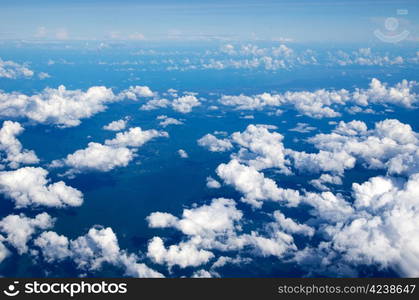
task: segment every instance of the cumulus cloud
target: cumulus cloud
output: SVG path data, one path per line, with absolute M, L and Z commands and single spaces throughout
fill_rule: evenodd
M 348 221 L 343 224 L 331 225 L 326 230 L 331 237 L 330 247 L 335 251 L 341 253 L 346 261 L 357 264 L 376 264 L 383 268 L 391 268 L 403 276 L 414 277 L 418 276 L 419 256 L 419 247 L 417 235 L 419 198 L 418 194 L 419 174 L 413 174 L 406 180 L 390 177 L 374 177 L 361 184 L 353 183 L 353 191 L 355 214 L 348 215 Z
M 213 135 L 211 134 L 207 134 L 201 138 L 197 141 L 199 145 L 208 149 L 209 151 L 214 152 L 222 152 L 227 151 L 233 148 L 233 146 L 229 140 L 227 139 L 219 139 Z
M 188 153 L 184 150 L 183 149 L 179 149 L 178 152 L 179 156 L 182 158 L 187 158 L 189 157 Z
M 56 125 L 60 127 L 70 127 L 77 126 L 81 123 L 81 119 L 85 119 L 105 110 L 110 103 L 120 101 L 126 98 L 136 100 L 138 97 L 147 96 L 148 93 L 144 91 L 145 87 L 131 87 L 118 94 L 114 94 L 112 90 L 103 86 L 95 86 L 91 87 L 85 91 L 79 90 L 68 90 L 62 84 L 56 89 L 50 88 L 46 88 L 39 93 L 30 96 L 16 92 L 10 93 L 0 92 L 0 98 L 1 102 L 0 109 L 0 116 L 5 117 L 17 117 L 26 118 L 34 122 L 48 124 Z
M 119 120 L 110 122 L 110 123 L 104 126 L 103 127 L 104 130 L 113 131 L 120 131 L 125 129 L 127 124 L 127 120 L 125 119 L 121 119 Z
M 419 144 L 418 134 L 412 130 L 411 126 L 400 122 L 394 119 L 388 119 L 376 123 L 373 129 L 368 130 L 366 124 L 360 121 L 354 121 L 347 123 L 341 121 L 330 134 L 319 134 L 309 139 L 310 142 L 321 151 L 326 151 L 333 154 L 335 159 L 330 159 L 329 164 L 334 164 L 341 165 L 343 168 L 352 167 L 346 163 L 352 161 L 358 161 L 368 168 L 375 169 L 384 169 L 393 174 L 411 174 L 417 172 L 418 166 L 415 162 L 418 154 Z M 348 157 L 345 164 L 343 156 Z M 338 153 L 342 159 L 339 159 Z
M 170 267 L 177 265 L 182 268 L 189 267 L 195 267 L 207 263 L 210 259 L 214 257 L 214 254 L 209 251 L 201 249 L 197 249 L 196 245 L 189 243 L 181 243 L 178 245 L 172 245 L 166 248 L 162 239 L 158 237 L 154 237 L 149 243 L 148 248 L 147 255 L 155 262 L 159 264 L 166 264 Z
M 207 182 L 206 185 L 208 188 L 212 188 L 217 189 L 221 187 L 221 185 L 218 181 L 211 177 L 207 177 L 206 182 Z
M 322 89 L 311 92 L 310 91 L 286 92 L 282 94 L 273 94 L 265 93 L 252 96 L 240 95 L 236 96 L 224 95 L 218 100 L 221 104 L 234 107 L 240 110 L 262 110 L 267 108 L 276 109 L 285 106 L 292 106 L 301 114 L 314 118 L 321 118 L 326 117 L 331 118 L 341 116 L 340 112 L 336 111 L 339 107 L 343 107 L 349 103 L 365 106 L 376 104 L 391 104 L 411 108 L 418 102 L 418 96 L 413 90 L 418 85 L 417 82 L 404 80 L 391 87 L 375 78 L 374 77 L 371 81 L 368 89 L 356 89 L 352 92 L 344 89 L 338 90 L 328 90 Z
M 261 207 L 264 201 L 269 200 L 283 202 L 290 206 L 297 206 L 300 200 L 300 195 L 298 191 L 290 189 L 285 189 L 278 187 L 276 183 L 271 179 L 265 177 L 263 173 L 257 171 L 255 167 L 251 166 L 247 166 L 239 163 L 237 160 L 233 159 L 228 163 L 219 165 L 216 170 L 218 176 L 223 179 L 225 183 L 233 186 L 233 187 L 244 195 L 241 200 L 255 207 Z
M 71 240 L 64 236 L 51 231 L 44 232 L 33 242 L 41 251 L 42 255 L 46 261 L 50 263 L 67 259 L 73 260 L 79 270 L 94 272 L 100 270 L 106 263 L 123 269 L 126 276 L 143 277 L 163 277 L 162 274 L 150 268 L 144 264 L 138 262 L 138 257 L 134 254 L 130 254 L 125 251 L 120 249 L 117 237 L 110 227 L 105 228 L 96 226 L 89 229 L 86 234 L 75 239 Z
M 30 78 L 34 75 L 34 71 L 30 70 L 27 66 L 11 61 L 5 61 L 0 58 L 0 77 L 11 79 L 14 79 L 22 77 Z
M 158 120 L 161 120 L 159 124 L 160 126 L 165 127 L 169 126 L 170 125 L 182 125 L 183 123 L 183 122 L 179 120 L 174 118 L 168 117 L 166 115 L 162 115 L 157 117 Z
M 27 253 L 28 249 L 28 245 L 27 244 L 33 234 L 40 230 L 44 230 L 49 228 L 53 226 L 54 220 L 51 216 L 46 213 L 41 213 L 32 218 L 27 217 L 23 214 L 17 215 L 10 215 L 3 218 L 0 222 L 0 232 L 6 233 L 6 242 L 16 248 L 19 254 Z
M 191 112 L 193 107 L 199 106 L 201 104 L 199 100 L 193 95 L 186 95 L 181 97 L 177 98 L 172 102 L 172 106 L 174 110 L 183 113 L 187 113 Z
M 69 206 L 80 206 L 83 201 L 83 196 L 81 192 L 76 189 L 66 185 L 63 181 L 52 183 L 47 179 L 48 171 L 42 168 L 29 167 L 25 167 L 14 171 L 6 171 L 0 172 L 0 192 L 9 198 L 13 200 L 17 208 L 32 206 L 64 207 Z
M 167 132 L 154 130 L 143 130 L 139 127 L 134 127 L 124 132 L 120 132 L 116 134 L 115 138 L 106 140 L 103 144 L 92 142 L 88 144 L 87 148 L 78 150 L 61 160 L 56 160 L 51 163 L 51 167 L 61 167 L 66 166 L 71 169 L 65 175 L 74 175 L 74 174 L 90 170 L 95 171 L 106 172 L 118 167 L 122 167 L 127 166 L 130 161 L 134 158 L 139 147 L 151 140 L 158 137 L 168 137 Z
M 158 98 L 150 100 L 145 104 L 140 107 L 141 110 L 152 110 L 160 108 L 165 108 L 170 107 L 174 110 L 181 113 L 185 114 L 191 112 L 193 108 L 201 105 L 201 103 L 194 93 L 186 93 L 186 95 L 176 98 L 171 101 L 167 99 L 160 99 Z M 173 96 L 178 94 L 170 94 Z
M 30 150 L 23 149 L 22 145 L 16 137 L 22 133 L 24 129 L 18 122 L 4 121 L 1 129 L 0 130 L 0 151 L 4 152 L 5 156 L 2 160 L 8 163 L 9 167 L 14 168 L 18 168 L 22 164 L 34 164 L 40 162 L 34 151 Z

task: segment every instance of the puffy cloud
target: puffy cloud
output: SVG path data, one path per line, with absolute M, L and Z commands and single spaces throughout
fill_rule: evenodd
M 73 153 L 68 155 L 65 159 L 57 161 L 53 161 L 51 165 L 53 167 L 59 167 L 66 166 L 72 168 L 65 174 L 70 175 L 81 172 L 91 170 L 105 172 L 109 171 L 117 167 L 122 167 L 127 166 L 130 161 L 134 158 L 134 154 L 132 150 L 125 147 L 114 147 L 93 142 L 89 142 L 87 148 L 78 150 Z
M 316 129 L 317 128 L 309 125 L 310 124 L 305 123 L 301 123 L 299 122 L 295 128 L 289 129 L 289 131 L 297 132 L 302 133 L 307 133 L 312 131 Z
M 41 168 L 25 167 L 17 170 L 0 172 L 0 192 L 2 193 L 14 201 L 17 208 L 32 206 L 64 207 L 67 206 L 80 206 L 83 201 L 83 196 L 81 192 L 76 189 L 66 185 L 63 181 L 52 183 L 49 184 L 47 179 L 48 171 Z
M 189 157 L 187 152 L 185 150 L 181 149 L 180 150 L 179 148 L 178 153 L 181 158 L 187 158 Z
M 170 267 L 177 265 L 182 268 L 199 266 L 208 262 L 212 258 L 214 257 L 214 254 L 206 250 L 199 249 L 194 245 L 190 243 L 181 243 L 178 245 L 172 245 L 166 248 L 162 239 L 158 237 L 155 237 L 149 242 L 147 255 L 155 262 L 159 264 L 166 264 Z
M 119 94 L 114 94 L 112 90 L 103 86 L 96 86 L 90 87 L 87 91 L 77 90 L 68 90 L 61 84 L 57 89 L 47 88 L 39 93 L 30 96 L 19 93 L 4 93 L 0 92 L 0 98 L 1 102 L 0 109 L 0 116 L 5 117 L 23 117 L 38 123 L 53 124 L 62 127 L 71 127 L 79 125 L 82 119 L 90 117 L 97 113 L 104 111 L 109 103 L 120 101 L 126 98 L 135 100 L 137 96 L 142 96 L 144 87 L 133 87 L 123 91 Z
M 1 129 L 0 130 L 0 151 L 4 151 L 6 157 L 3 159 L 8 162 L 11 168 L 18 168 L 20 164 L 34 164 L 40 162 L 34 151 L 30 150 L 23 149 L 22 145 L 16 137 L 22 133 L 24 129 L 18 122 L 4 121 Z
M 115 138 L 110 140 L 105 140 L 105 145 L 116 147 L 140 147 L 144 144 L 153 139 L 157 137 L 168 137 L 167 132 L 154 130 L 155 129 L 147 130 L 143 130 L 139 127 L 135 127 L 128 130 L 128 131 L 117 133 Z
M 269 168 L 279 168 L 282 173 L 287 174 L 291 173 L 289 169 L 286 165 L 288 162 L 285 157 L 285 149 L 282 142 L 283 138 L 281 134 L 274 132 L 269 132 L 269 129 L 277 128 L 265 125 L 249 125 L 243 133 L 237 132 L 233 133 L 231 137 L 233 141 L 242 147 L 237 156 L 239 160 L 244 161 L 258 170 Z M 255 157 L 250 159 L 249 157 Z
M 368 130 L 366 125 L 362 122 L 358 121 L 354 121 L 347 123 L 341 121 L 334 131 L 329 134 L 319 134 L 309 139 L 310 142 L 321 151 L 326 151 L 330 153 L 331 157 L 329 164 L 341 164 L 341 168 L 350 168 L 349 162 L 355 160 L 361 162 L 365 166 L 372 169 L 387 169 L 389 173 L 400 174 L 411 174 L 417 172 L 418 168 L 417 164 L 415 163 L 419 148 L 419 143 L 418 134 L 412 130 L 411 126 L 400 122 L 394 119 L 389 119 L 375 123 L 375 128 Z M 344 163 L 344 156 L 348 156 L 346 166 Z
M 207 177 L 206 180 L 206 185 L 208 188 L 212 188 L 217 189 L 221 187 L 221 185 L 218 181 L 211 177 Z
M 89 170 L 105 172 L 109 171 L 117 167 L 122 167 L 127 166 L 130 161 L 134 158 L 137 149 L 149 141 L 157 137 L 168 137 L 167 132 L 154 130 L 143 130 L 139 127 L 134 127 L 124 132 L 120 132 L 116 134 L 115 138 L 106 140 L 104 144 L 92 142 L 89 143 L 87 148 L 78 150 L 61 160 L 56 160 L 51 163 L 51 167 L 61 167 L 66 166 L 71 168 L 65 175 L 70 175 Z
M 125 129 L 127 124 L 127 120 L 123 119 L 121 119 L 119 120 L 110 122 L 108 125 L 103 126 L 104 131 L 105 130 L 114 131 L 120 131 Z
M 375 177 L 361 184 L 353 184 L 354 207 L 356 208 L 356 214 L 347 222 L 343 225 L 339 224 L 334 227 L 330 226 L 327 230 L 332 242 L 331 247 L 342 254 L 347 261 L 360 264 L 377 264 L 384 268 L 390 267 L 403 276 L 414 277 L 418 276 L 419 256 L 419 248 L 417 228 L 419 224 L 418 208 L 419 204 L 419 174 L 413 174 L 406 180 L 389 177 Z
M 386 103 L 410 107 L 416 103 L 418 99 L 417 95 L 412 92 L 413 88 L 417 86 L 417 82 L 404 80 L 398 83 L 393 87 L 388 87 L 386 83 L 382 83 L 377 79 L 373 78 L 367 90 L 358 89 L 353 93 L 353 98 L 356 103 L 360 105 L 367 105 L 371 103 L 375 103 L 379 104 Z
M 172 106 L 174 110 L 183 113 L 188 113 L 192 111 L 192 108 L 201 105 L 200 101 L 193 95 L 187 95 L 177 98 L 172 102 Z
M 267 200 L 283 202 L 290 206 L 297 206 L 300 200 L 300 195 L 298 191 L 290 189 L 283 189 L 277 186 L 277 184 L 271 179 L 265 177 L 263 173 L 258 172 L 256 168 L 252 166 L 247 166 L 239 163 L 237 160 L 233 159 L 227 164 L 220 164 L 216 170 L 218 176 L 223 179 L 225 183 L 233 186 L 237 190 L 243 194 L 242 201 L 252 205 L 252 206 L 261 208 L 262 202 Z
M 154 110 L 160 108 L 165 108 L 169 106 L 170 105 L 170 101 L 166 99 L 154 99 L 150 100 L 145 104 L 140 107 L 140 110 L 148 111 L 149 110 Z
M 50 263 L 67 259 L 72 259 L 79 270 L 94 272 L 100 270 L 104 264 L 109 264 L 123 269 L 126 276 L 145 277 L 163 277 L 162 274 L 150 268 L 144 264 L 138 262 L 138 257 L 134 254 L 129 254 L 124 250 L 120 249 L 117 237 L 110 227 L 105 228 L 96 226 L 89 229 L 88 233 L 73 240 L 70 240 L 66 237 L 50 231 L 42 233 L 33 243 L 40 249 L 45 260 Z
M 373 78 L 368 89 L 356 89 L 352 92 L 344 89 L 338 90 L 328 90 L 322 89 L 311 92 L 310 91 L 286 92 L 282 94 L 271 94 L 267 93 L 251 96 L 241 95 L 237 96 L 223 95 L 219 100 L 220 103 L 227 106 L 232 106 L 240 110 L 261 110 L 267 108 L 279 108 L 286 105 L 292 106 L 300 113 L 313 118 L 321 118 L 326 117 L 331 118 L 340 116 L 340 113 L 334 109 L 342 107 L 349 103 L 354 103 L 358 105 L 365 106 L 373 104 L 390 104 L 408 107 L 412 107 L 418 102 L 418 95 L 413 91 L 414 87 L 418 85 L 417 82 L 404 80 L 391 87 Z
M 2 241 L 0 241 L 0 263 L 10 255 L 10 251 L 6 248 Z M 0 240 L 1 239 L 4 237 L 0 236 Z
M 32 218 L 27 217 L 23 214 L 17 215 L 10 215 L 4 218 L 0 222 L 0 231 L 7 235 L 5 241 L 17 249 L 18 253 L 21 254 L 25 253 L 29 250 L 27 244 L 33 234 L 40 230 L 44 230 L 49 228 L 53 226 L 55 220 L 51 216 L 46 213 L 41 213 Z
M 170 125 L 182 125 L 183 123 L 183 122 L 174 118 L 171 118 L 164 115 L 161 115 L 156 118 L 163 121 L 160 121 L 159 125 L 163 127 L 166 127 Z
M 208 149 L 209 151 L 214 152 L 222 152 L 230 150 L 233 146 L 229 140 L 227 139 L 219 139 L 213 135 L 211 134 L 207 134 L 201 138 L 197 141 L 199 145 Z
M 12 61 L 5 61 L 0 58 L 0 77 L 12 79 L 15 79 L 21 77 L 32 77 L 34 74 L 34 72 L 25 66 Z
M 137 100 L 140 98 L 146 97 L 150 97 L 154 96 L 154 94 L 149 87 L 145 86 L 132 86 L 127 89 L 121 92 L 119 96 L 122 97 L 124 97 L 133 100 Z
M 273 226 L 277 225 L 278 227 L 288 233 L 293 234 L 300 234 L 309 236 L 313 236 L 315 232 L 313 228 L 305 224 L 299 224 L 292 219 L 291 218 L 287 218 L 281 211 L 275 211 L 273 215 L 276 222 L 271 224 Z
M 324 184 L 329 184 L 340 185 L 342 184 L 342 180 L 341 177 L 328 174 L 323 174 L 317 179 L 311 180 L 310 183 L 312 185 L 318 189 L 323 191 L 327 191 L 330 189 Z
M 50 231 L 44 231 L 39 237 L 34 240 L 34 244 L 42 250 L 43 256 L 46 261 L 49 262 L 61 261 L 69 257 L 72 254 L 68 248 L 69 246 L 69 242 L 68 238 L 62 235 L 58 235 L 56 232 Z

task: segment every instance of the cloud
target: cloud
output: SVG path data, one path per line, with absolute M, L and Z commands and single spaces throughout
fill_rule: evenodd
M 47 180 L 48 171 L 42 168 L 26 167 L 13 171 L 6 171 L 0 172 L 0 192 L 14 201 L 16 208 L 32 206 L 62 207 L 71 206 L 80 206 L 83 201 L 83 196 L 81 192 L 76 189 L 66 185 L 63 181 L 52 183 L 49 184 L 49 180 Z
M 93 142 L 88 143 L 87 148 L 78 150 L 63 159 L 53 161 L 50 166 L 53 167 L 63 167 L 65 166 L 71 169 L 64 174 L 72 176 L 77 173 L 88 171 L 94 171 L 107 172 L 117 167 L 125 167 L 134 158 L 139 147 L 151 140 L 158 137 L 168 137 L 167 132 L 154 130 L 143 130 L 139 127 L 133 127 L 126 131 L 117 133 L 115 137 L 116 138 L 105 140 L 104 144 Z
M 134 151 L 125 147 L 115 147 L 93 142 L 89 142 L 87 148 L 78 150 L 73 153 L 68 155 L 65 159 L 60 160 L 56 160 L 51 163 L 51 167 L 61 167 L 65 166 L 71 169 L 65 174 L 70 175 L 86 171 L 96 171 L 107 172 L 117 167 L 125 167 L 134 157 Z
M 181 149 L 180 150 L 179 148 L 178 153 L 181 158 L 187 158 L 189 157 L 187 152 L 185 150 Z
M 22 145 L 16 137 L 22 133 L 24 129 L 18 122 L 4 121 L 1 129 L 0 130 L 0 151 L 4 151 L 6 157 L 1 160 L 8 162 L 9 167 L 14 168 L 18 168 L 20 164 L 34 164 L 40 162 L 34 151 L 30 150 L 23 149 Z
M 162 239 L 158 237 L 154 237 L 148 244 L 148 249 L 147 256 L 151 258 L 155 262 L 159 264 L 167 264 L 170 268 L 175 265 L 177 265 L 182 268 L 199 266 L 208 262 L 212 258 L 214 257 L 214 254 L 208 251 L 202 249 L 198 249 L 195 245 L 188 243 L 181 243 L 178 245 L 172 245 L 166 248 Z
M 418 102 L 418 95 L 413 91 L 414 87 L 418 85 L 417 82 L 404 80 L 391 87 L 374 78 L 371 81 L 368 89 L 356 89 L 352 92 L 344 89 L 338 90 L 328 90 L 322 89 L 311 92 L 305 91 L 292 92 L 288 91 L 282 94 L 274 94 L 264 93 L 252 96 L 240 95 L 236 96 L 224 95 L 219 99 L 220 103 L 226 106 L 232 106 L 239 110 L 262 110 L 267 108 L 274 109 L 281 108 L 285 106 L 291 106 L 302 114 L 314 118 L 333 118 L 342 115 L 336 109 L 340 107 L 344 107 L 349 103 L 353 103 L 363 106 L 367 106 L 377 104 L 389 104 L 411 108 Z
M 211 177 L 207 177 L 206 180 L 207 181 L 206 185 L 208 188 L 212 188 L 217 189 L 221 187 L 221 185 L 218 181 Z
M 118 94 L 114 94 L 112 90 L 103 86 L 95 86 L 91 87 L 85 91 L 79 90 L 67 90 L 62 84 L 56 89 L 50 88 L 46 88 L 39 93 L 30 96 L 16 92 L 10 93 L 0 92 L 0 98 L 1 102 L 0 109 L 0 116 L 5 117 L 15 117 L 26 118 L 36 123 L 51 124 L 61 127 L 72 127 L 77 126 L 81 123 L 81 119 L 88 118 L 102 111 L 106 110 L 108 104 L 122 100 L 126 98 L 135 100 L 139 97 L 148 96 L 148 88 L 136 86 L 123 91 Z
M 140 107 L 140 110 L 148 111 L 149 110 L 153 110 L 161 108 L 165 108 L 169 106 L 170 105 L 170 101 L 166 99 L 154 99 L 150 100 L 145 104 Z
M 53 226 L 54 220 L 51 216 L 46 213 L 41 213 L 32 218 L 27 217 L 23 214 L 17 215 L 10 215 L 3 218 L 0 222 L 0 231 L 7 235 L 5 241 L 14 247 L 15 247 L 19 254 L 27 253 L 28 249 L 27 243 L 33 234 L 40 230 L 44 230 L 49 228 Z
M 368 168 L 373 169 L 385 169 L 392 174 L 411 174 L 417 172 L 419 166 L 415 163 L 419 150 L 419 143 L 418 134 L 412 130 L 411 126 L 400 122 L 394 119 L 386 119 L 386 120 L 375 123 L 375 127 L 369 130 L 364 122 L 354 121 L 347 123 L 341 121 L 330 134 L 319 134 L 309 139 L 314 146 L 321 151 L 326 151 L 330 153 L 334 153 L 334 158 L 329 159 L 329 164 L 340 164 L 345 168 L 343 156 L 352 157 L 350 160 L 354 160 L 358 161 Z M 336 160 L 338 152 L 342 155 L 342 160 Z
M 345 260 L 357 264 L 376 264 L 383 268 L 390 267 L 402 276 L 413 277 L 418 276 L 419 256 L 419 247 L 416 228 L 419 224 L 418 207 L 419 192 L 417 187 L 419 183 L 419 174 L 413 174 L 406 180 L 390 177 L 374 177 L 361 184 L 353 183 L 353 190 L 355 214 L 348 216 L 348 221 L 343 225 L 330 226 L 327 231 L 331 237 L 331 247 L 342 254 Z
M 302 133 L 308 133 L 316 129 L 317 128 L 309 125 L 310 124 L 305 123 L 301 123 L 299 122 L 295 128 L 289 129 L 289 131 L 297 132 Z
M 125 251 L 120 249 L 116 235 L 110 227 L 104 228 L 100 226 L 96 226 L 89 229 L 86 234 L 71 241 L 66 237 L 50 231 L 42 233 L 33 243 L 41 250 L 42 255 L 46 261 L 50 263 L 67 259 L 71 259 L 80 270 L 94 272 L 99 271 L 106 263 L 123 269 L 126 276 L 143 277 L 163 277 L 163 275 L 142 263 L 138 263 L 138 257 L 134 254 L 130 254 Z
M 199 145 L 208 149 L 209 151 L 214 152 L 222 152 L 227 151 L 233 148 L 233 146 L 229 140 L 225 139 L 219 139 L 213 135 L 211 134 L 207 134 L 201 138 L 197 141 Z
M 125 119 L 121 119 L 119 120 L 110 122 L 110 123 L 104 126 L 103 127 L 104 130 L 113 131 L 120 131 L 125 129 L 127 124 L 127 120 Z
M 174 110 L 182 113 L 189 113 L 191 112 L 193 107 L 200 106 L 201 104 L 200 102 L 195 96 L 191 95 L 187 95 L 175 99 L 172 103 L 172 106 Z
M 255 207 L 261 208 L 263 201 L 269 200 L 274 201 L 283 202 L 290 206 L 297 206 L 300 200 L 300 195 L 298 191 L 290 189 L 283 189 L 277 186 L 277 184 L 271 179 L 265 177 L 263 173 L 258 172 L 256 168 L 252 166 L 247 166 L 239 163 L 237 160 L 233 159 L 227 164 L 220 164 L 216 170 L 218 176 L 223 179 L 225 183 L 233 186 L 233 187 L 244 195 L 241 200 Z
M 0 58 L 0 77 L 11 79 L 15 79 L 23 77 L 29 78 L 33 76 L 34 72 L 24 65 L 22 65 L 12 61 L 5 61 Z
M 158 131 L 153 129 L 149 130 L 143 130 L 139 127 L 132 127 L 128 131 L 117 133 L 115 138 L 110 140 L 105 140 L 105 145 L 116 147 L 140 147 L 144 144 L 153 139 L 157 137 L 168 137 L 168 133 L 163 131 Z
M 269 129 L 273 129 L 277 128 L 265 125 L 254 125 L 250 124 L 244 132 L 236 132 L 231 135 L 231 139 L 240 146 L 242 147 L 235 157 L 239 160 L 244 161 L 251 166 L 256 168 L 258 170 L 269 168 L 279 168 L 282 173 L 287 174 L 292 173 L 286 165 L 289 163 L 285 156 L 285 149 L 282 142 L 283 138 L 281 134 L 274 132 L 269 132 Z
M 163 127 L 166 127 L 170 125 L 182 125 L 183 123 L 183 122 L 174 118 L 167 117 L 166 115 L 162 115 L 157 117 L 158 120 L 163 120 L 158 124 Z

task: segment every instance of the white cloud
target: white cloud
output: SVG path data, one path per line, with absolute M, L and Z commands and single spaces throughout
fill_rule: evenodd
M 66 172 L 66 175 L 72 175 L 89 170 L 105 172 L 109 171 L 117 167 L 125 167 L 133 159 L 138 148 L 142 146 L 149 141 L 158 137 L 168 137 L 167 132 L 154 130 L 143 130 L 139 127 L 134 127 L 124 132 L 120 132 L 116 134 L 115 138 L 106 140 L 103 144 L 92 142 L 88 144 L 87 148 L 78 150 L 61 160 L 56 160 L 51 163 L 51 167 L 61 167 L 65 166 L 70 167 L 70 170 Z
M 41 168 L 25 167 L 14 171 L 6 171 L 0 172 L 0 192 L 14 201 L 16 207 L 19 208 L 30 206 L 43 206 L 54 207 L 79 206 L 83 203 L 83 196 L 81 192 L 76 189 L 66 185 L 63 181 L 52 183 L 49 184 L 47 179 L 48 171 Z
M 27 253 L 28 249 L 27 244 L 33 234 L 40 230 L 44 230 L 49 228 L 53 226 L 55 220 L 51 216 L 46 213 L 41 213 L 32 218 L 27 217 L 23 214 L 17 215 L 10 215 L 3 218 L 0 222 L 0 231 L 6 234 L 7 236 L 5 240 L 11 245 L 16 248 L 19 254 Z
M 120 94 L 114 94 L 112 90 L 103 86 L 96 86 L 90 87 L 87 91 L 77 90 L 68 90 L 62 85 L 56 89 L 50 88 L 46 88 L 39 93 L 30 96 L 16 92 L 12 93 L 5 93 L 0 92 L 0 116 L 7 117 L 23 117 L 38 123 L 53 124 L 62 127 L 69 127 L 78 126 L 82 119 L 90 117 L 97 113 L 104 111 L 109 103 L 120 101 L 126 98 L 136 100 L 138 97 L 146 95 L 145 87 L 131 87 L 127 90 L 122 91 Z
M 187 158 L 189 157 L 187 152 L 185 150 L 181 149 L 180 150 L 179 148 L 178 153 L 181 158 Z
M 6 157 L 2 159 L 9 163 L 9 167 L 14 168 L 18 168 L 20 164 L 34 164 L 40 162 L 34 151 L 30 150 L 23 149 L 22 145 L 16 137 L 22 133 L 24 129 L 18 122 L 4 121 L 1 129 L 0 130 L 0 151 L 5 151 Z
M 202 249 L 199 249 L 194 245 L 190 243 L 181 243 L 178 245 L 172 245 L 166 248 L 162 239 L 158 237 L 154 237 L 149 243 L 148 248 L 147 255 L 155 262 L 159 264 L 166 264 L 170 267 L 177 265 L 182 268 L 199 266 L 206 263 L 214 257 L 213 253 Z
M 310 124 L 305 123 L 301 123 L 299 122 L 295 128 L 289 129 L 289 131 L 292 131 L 302 133 L 308 133 L 316 129 L 317 128 L 309 125 Z
M 217 189 L 221 187 L 221 185 L 218 181 L 211 177 L 207 177 L 206 180 L 207 181 L 206 186 L 209 188 Z
M 61 261 L 69 257 L 72 254 L 68 248 L 69 246 L 69 242 L 68 238 L 62 235 L 58 235 L 56 232 L 50 231 L 44 231 L 39 237 L 34 240 L 34 245 L 42 249 L 42 253 L 45 260 L 49 262 Z
M 170 101 L 166 99 L 154 99 L 150 100 L 145 104 L 140 107 L 140 110 L 148 111 L 149 110 L 153 110 L 161 108 L 165 108 L 169 106 L 170 105 Z
M 88 170 L 106 172 L 118 167 L 125 167 L 134 157 L 134 153 L 132 150 L 125 147 L 115 147 L 93 142 L 89 142 L 87 148 L 78 150 L 73 153 L 68 155 L 65 159 L 52 162 L 51 167 L 59 167 L 66 166 L 70 168 L 70 171 L 65 174 L 70 175 Z
M 0 58 L 0 79 L 1 77 L 5 78 L 14 79 L 22 77 L 26 77 L 28 78 L 33 76 L 34 72 L 24 65 L 11 61 L 5 61 Z
M 236 143 L 242 147 L 236 156 L 241 161 L 246 161 L 247 164 L 254 167 L 258 170 L 269 168 L 279 168 L 282 173 L 287 174 L 291 174 L 291 172 L 286 165 L 290 162 L 285 158 L 285 149 L 282 142 L 283 138 L 281 134 L 274 132 L 269 132 L 269 129 L 274 129 L 275 127 L 264 125 L 249 125 L 244 132 L 236 132 L 231 135 L 231 139 Z
M 233 186 L 233 187 L 244 195 L 241 200 L 255 207 L 259 208 L 263 205 L 262 201 L 267 201 L 267 200 L 283 202 L 290 206 L 296 206 L 300 201 L 300 195 L 298 191 L 290 189 L 283 189 L 277 186 L 277 184 L 271 179 L 265 177 L 263 173 L 258 172 L 257 169 L 252 166 L 247 166 L 239 163 L 237 160 L 233 159 L 227 164 L 220 164 L 216 170 L 218 176 L 223 179 L 225 183 Z
M 172 102 L 172 106 L 174 110 L 183 113 L 190 113 L 192 110 L 192 108 L 201 105 L 200 101 L 193 95 L 187 95 L 177 98 Z
M 163 277 L 162 274 L 150 268 L 144 264 L 138 262 L 138 257 L 134 254 L 129 254 L 124 250 L 120 249 L 117 237 L 110 227 L 105 228 L 96 226 L 89 229 L 88 233 L 73 240 L 68 240 L 68 238 L 51 231 L 42 233 L 33 243 L 40 248 L 42 254 L 45 260 L 50 263 L 67 259 L 72 259 L 79 270 L 94 272 L 101 270 L 104 264 L 109 264 L 123 269 L 126 276 L 143 277 Z
M 143 130 L 139 127 L 132 127 L 128 131 L 117 133 L 115 138 L 110 140 L 105 140 L 105 145 L 115 147 L 140 147 L 144 144 L 153 139 L 157 137 L 168 137 L 167 132 L 154 130 L 155 129 L 147 130 Z
M 121 92 L 119 96 L 122 97 L 124 97 L 133 100 L 138 100 L 139 98 L 152 97 L 154 96 L 154 94 L 150 88 L 146 86 L 132 86 L 127 89 Z
M 105 130 L 114 131 L 120 131 L 125 129 L 127 124 L 127 120 L 123 119 L 119 119 L 121 120 L 113 121 L 107 125 L 103 126 L 104 131 Z
M 229 140 L 227 139 L 219 139 L 213 135 L 211 134 L 207 134 L 201 138 L 197 141 L 199 145 L 208 149 L 209 151 L 214 152 L 222 152 L 227 151 L 233 148 L 233 146 Z
M 168 117 L 164 115 L 161 115 L 156 118 L 163 121 L 160 121 L 159 125 L 163 127 L 166 127 L 170 125 L 182 125 L 183 123 L 183 122 L 174 118 Z
M 286 92 L 282 94 L 271 94 L 267 93 L 251 96 L 241 95 L 235 96 L 223 95 L 219 100 L 220 103 L 227 106 L 232 106 L 240 110 L 262 110 L 266 108 L 279 108 L 283 106 L 292 106 L 300 113 L 313 118 L 321 118 L 326 117 L 331 118 L 340 116 L 340 113 L 335 109 L 343 107 L 349 103 L 354 103 L 358 105 L 365 106 L 373 104 L 392 104 L 412 108 L 418 101 L 418 95 L 413 91 L 414 87 L 418 85 L 417 82 L 404 80 L 391 87 L 377 79 L 373 78 L 368 89 L 356 89 L 352 92 L 344 89 L 338 90 L 328 90 L 322 89 L 311 92 L 310 91 Z

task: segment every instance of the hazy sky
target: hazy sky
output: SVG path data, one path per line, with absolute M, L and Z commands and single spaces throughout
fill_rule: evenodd
M 170 1 L 155 0 L 151 1 L 97 0 L 78 1 L 52 0 L 0 0 L 0 39 L 84 39 L 88 40 L 129 39 L 139 40 L 192 39 L 262 40 L 289 39 L 299 42 L 323 41 L 352 42 L 366 41 L 374 39 L 373 30 L 383 28 L 387 17 L 395 17 L 399 23 L 397 30 L 410 30 L 410 39 L 417 39 L 419 30 L 419 1 L 381 1 L 297 0 L 293 1 L 253 0 L 228 0 L 196 1 L 192 0 Z

